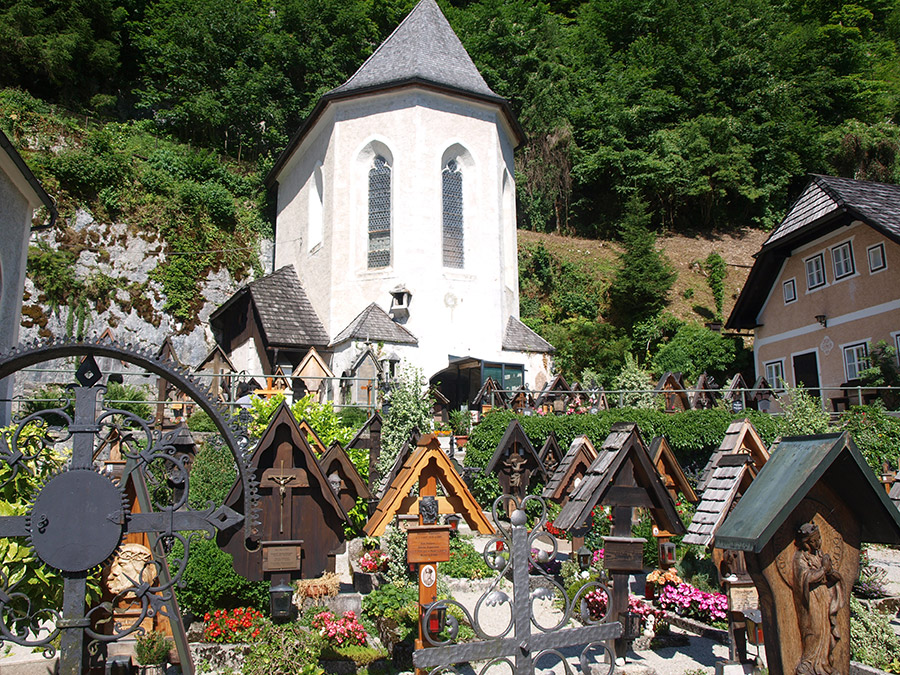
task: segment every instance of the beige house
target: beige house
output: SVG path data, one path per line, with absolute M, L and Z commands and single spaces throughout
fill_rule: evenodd
M 725 327 L 732 329 L 754 329 L 754 352 L 756 371 L 775 386 L 782 381 L 819 390 L 824 400 L 844 397 L 843 385 L 856 381 L 868 362 L 869 351 L 880 341 L 900 346 L 900 285 L 897 274 L 900 269 L 900 186 L 815 175 L 760 250 L 746 284 Z

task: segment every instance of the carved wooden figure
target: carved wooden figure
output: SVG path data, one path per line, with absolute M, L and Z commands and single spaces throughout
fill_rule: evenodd
M 543 466 L 547 476 L 552 476 L 563 457 L 563 454 L 558 443 L 555 432 L 552 429 L 539 454 L 539 458 Z
M 850 671 L 850 591 L 858 572 L 860 542 L 900 544 L 900 512 L 895 508 L 847 433 L 785 438 L 718 531 L 715 542 L 717 548 L 744 551 L 747 567 L 759 594 L 769 671 L 773 675 L 839 675 Z
M 232 554 L 235 570 L 244 577 L 257 581 L 278 575 L 278 580 L 285 578 L 314 578 L 327 571 L 334 571 L 334 557 L 344 542 L 343 525 L 349 519 L 320 467 L 307 438 L 286 404 L 281 403 L 248 462 L 259 479 L 261 519 L 254 541 L 244 542 L 242 528 L 232 528 L 218 534 L 217 540 L 220 547 Z M 243 508 L 244 494 L 238 481 L 224 502 L 233 508 Z
M 354 507 L 358 498 L 369 500 L 373 497 L 371 492 L 350 458 L 338 442 L 335 442 L 324 455 L 320 458 L 319 463 L 322 470 L 339 499 L 344 510 L 348 512 Z
M 510 423 L 504 435 L 484 470 L 486 474 L 497 474 L 502 494 L 509 494 L 520 500 L 526 496 L 529 486 L 537 474 L 546 482 L 547 475 L 536 451 L 518 421 L 514 419 Z

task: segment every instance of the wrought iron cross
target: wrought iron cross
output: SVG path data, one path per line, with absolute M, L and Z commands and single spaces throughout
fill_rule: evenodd
M 60 675 L 81 674 L 85 635 L 93 647 L 141 630 L 141 621 L 158 613 L 172 598 L 174 586 L 180 580 L 186 566 L 192 533 L 203 531 L 209 536 L 245 521 L 244 516 L 224 506 L 197 511 L 187 509 L 188 477 L 182 457 L 176 456 L 171 434 L 151 430 L 148 422 L 127 411 L 101 407 L 98 415 L 98 397 L 105 388 L 94 386 L 102 377 L 93 355 L 118 357 L 172 379 L 207 411 L 227 440 L 255 504 L 255 484 L 243 464 L 236 439 L 217 409 L 187 375 L 144 353 L 123 349 L 108 342 L 85 344 L 62 341 L 45 345 L 27 345 L 0 359 L 0 379 L 30 364 L 64 356 L 87 355 L 76 376 L 81 386 L 70 387 L 74 395 L 74 415 L 66 410 L 72 400 L 61 400 L 59 408 L 36 412 L 19 421 L 10 443 L 0 436 L 0 460 L 11 468 L 11 481 L 32 462 L 47 461 L 41 455 L 53 445 L 71 440 L 71 455 L 65 468 L 51 476 L 37 492 L 27 516 L 0 517 L 0 538 L 25 537 L 39 559 L 45 566 L 61 571 L 64 581 L 62 610 L 33 611 L 28 596 L 0 572 L 0 639 L 43 649 L 48 657 L 56 652 L 51 642 L 60 637 Z M 145 581 L 143 572 L 109 602 L 84 611 L 89 571 L 112 559 L 126 534 L 156 534 L 158 542 L 180 540 L 185 552 L 171 578 L 159 555 L 151 564 L 160 581 Z M 154 461 L 184 480 L 184 494 L 155 512 L 129 513 L 123 486 L 132 471 L 147 472 Z M 94 442 L 105 428 L 114 428 L 125 440 L 122 453 L 131 466 L 117 484 L 108 474 L 95 471 L 93 464 Z M 111 635 L 96 632 L 97 624 L 109 621 L 119 601 L 141 610 L 130 626 L 113 625 Z M 21 432 L 30 425 L 36 426 L 41 436 L 27 440 Z M 49 634 L 39 632 L 40 624 L 50 618 L 54 626 Z M 24 631 L 9 624 L 28 625 Z M 61 427 L 49 421 L 63 419 Z
M 477 661 L 487 661 L 480 674 L 499 663 L 506 663 L 515 675 L 532 675 L 538 662 L 553 655 L 563 663 L 567 674 L 571 675 L 570 667 L 560 650 L 571 647 L 585 646 L 580 655 L 581 672 L 589 675 L 589 652 L 598 646 L 609 655 L 609 675 L 615 668 L 613 653 L 607 643 L 621 635 L 623 630 L 621 623 L 608 621 L 609 613 L 599 621 L 591 620 L 584 597 L 592 590 L 605 587 L 599 582 L 589 582 L 579 589 L 573 600 L 569 600 L 563 587 L 544 572 L 540 563 L 536 566 L 544 581 L 557 590 L 546 587 L 530 591 L 529 566 L 532 544 L 539 538 L 550 539 L 554 550 L 541 563 L 554 559 L 557 552 L 555 538 L 541 529 L 546 521 L 546 507 L 542 499 L 528 495 L 520 502 L 507 494 L 495 501 L 492 511 L 500 535 L 486 545 L 484 554 L 485 562 L 499 573 L 489 588 L 480 598 L 472 614 L 463 606 L 454 600 L 440 600 L 432 605 L 422 618 L 424 635 L 432 647 L 415 651 L 412 659 L 416 668 L 438 668 L 431 674 L 453 670 L 453 664 Z M 480 626 L 477 620 L 481 604 L 492 606 L 510 602 L 509 596 L 497 588 L 500 580 L 512 569 L 513 593 L 510 623 L 499 636 L 489 636 Z M 441 642 L 428 632 L 429 617 L 451 605 L 461 609 L 481 641 L 452 645 L 459 623 L 448 614 L 444 625 L 450 629 L 451 639 Z M 532 607 L 533 598 L 552 597 L 559 590 L 565 606 L 563 618 L 554 626 L 543 627 L 534 619 Z M 498 514 L 498 506 L 504 501 L 512 501 L 516 508 L 512 514 L 509 534 L 502 528 Z M 543 511 L 537 525 L 530 531 L 526 528 L 527 519 L 525 508 L 529 501 L 539 502 Z M 575 606 L 579 605 L 581 627 L 562 629 L 573 617 Z M 502 541 L 510 556 L 492 552 L 492 544 Z

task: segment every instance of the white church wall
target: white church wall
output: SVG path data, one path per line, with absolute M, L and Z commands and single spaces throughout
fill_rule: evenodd
M 372 300 L 389 310 L 392 289 L 402 284 L 411 291 L 410 316 L 404 325 L 420 340 L 413 361 L 429 375 L 446 366 L 449 355 L 508 361 L 500 346 L 509 315 L 518 315 L 517 262 L 512 178 L 514 172 L 512 138 L 498 107 L 418 88 L 405 89 L 330 103 L 333 117 L 323 117 L 281 174 L 276 268 L 293 261 L 303 285 L 330 335 L 335 336 Z M 391 265 L 382 269 L 368 269 L 368 173 L 376 153 L 384 155 L 391 167 L 392 202 Z M 442 267 L 442 169 L 450 155 L 458 156 L 463 175 L 465 264 L 461 270 Z M 318 161 L 322 162 L 324 185 L 324 232 L 321 247 L 310 253 L 302 243 L 309 213 L 308 187 Z M 508 188 L 503 197 L 504 175 Z

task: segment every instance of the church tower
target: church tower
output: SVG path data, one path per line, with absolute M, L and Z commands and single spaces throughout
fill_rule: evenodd
M 518 280 L 513 153 L 523 135 L 506 101 L 489 88 L 434 0 L 422 0 L 350 79 L 325 95 L 277 161 L 266 183 L 277 190 L 275 270 L 291 264 L 331 342 L 332 370 L 337 374 L 352 368 L 366 350 L 383 352 L 374 356 L 383 363 L 400 358 L 421 367 L 427 377 L 439 373 L 453 400 L 461 401 L 490 374 L 504 388 L 544 383 L 549 372 L 551 346 L 518 321 Z

